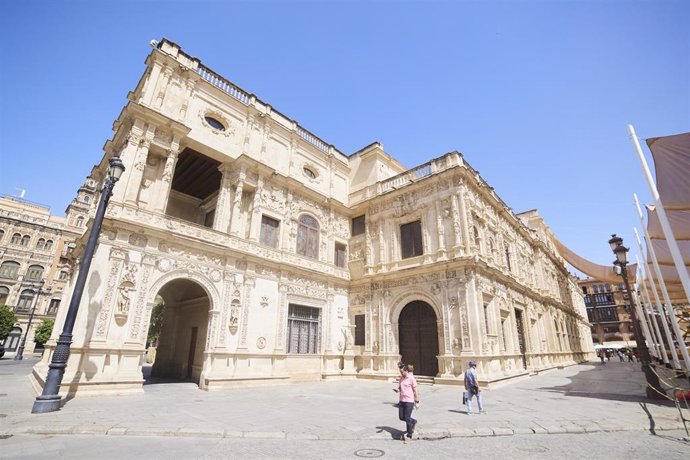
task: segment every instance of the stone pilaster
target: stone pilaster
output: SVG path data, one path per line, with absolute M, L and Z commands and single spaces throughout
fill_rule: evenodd
M 221 182 L 216 204 L 214 221 L 213 224 L 213 229 L 222 232 L 227 233 L 230 222 L 230 216 L 232 211 L 231 192 L 231 188 L 230 165 L 224 164 L 218 168 L 222 175 Z
M 174 136 L 166 158 L 161 180 L 161 185 L 154 203 L 154 210 L 161 212 L 165 212 L 172 185 L 172 181 L 179 153 L 179 145 L 180 141 L 179 137 Z

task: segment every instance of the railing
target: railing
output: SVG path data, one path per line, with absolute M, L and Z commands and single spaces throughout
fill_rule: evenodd
M 606 293 L 604 294 L 589 294 L 585 295 L 585 306 L 596 306 L 615 305 L 614 297 L 612 293 Z
M 245 92 L 227 80 L 209 69 L 201 65 L 200 64 L 196 71 L 203 79 L 225 92 L 245 105 L 249 105 L 250 101 L 250 96 Z
M 404 185 L 418 180 L 431 175 L 432 169 L 432 162 L 428 162 L 398 175 L 381 182 L 381 194 Z
M 245 105 L 250 105 L 252 97 L 247 93 L 221 76 L 200 64 L 196 71 L 203 79 L 231 96 Z M 297 124 L 296 129 L 297 135 L 313 146 L 325 153 L 330 152 L 330 145 L 325 142 L 315 135 Z
M 329 145 L 327 144 L 319 138 L 297 124 L 297 128 L 296 133 L 303 139 L 323 152 L 328 154 L 329 149 Z

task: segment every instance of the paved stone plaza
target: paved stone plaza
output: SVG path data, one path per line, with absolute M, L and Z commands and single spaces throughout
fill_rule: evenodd
M 221 438 L 311 440 L 398 440 L 405 424 L 397 419 L 396 396 L 393 383 L 361 380 L 316 382 L 266 387 L 229 389 L 215 392 L 201 391 L 192 383 L 158 383 L 146 385 L 144 394 L 132 396 L 79 397 L 66 401 L 59 413 L 30 414 L 34 395 L 27 378 L 35 358 L 18 362 L 6 358 L 0 361 L 0 379 L 2 386 L 0 397 L 0 435 L 58 435 L 159 436 Z M 448 438 L 603 432 L 637 431 L 641 434 L 684 429 L 679 412 L 672 404 L 646 400 L 639 364 L 611 362 L 605 365 L 591 363 L 551 371 L 484 392 L 485 415 L 467 416 L 460 400 L 460 388 L 453 386 L 421 386 L 421 407 L 414 413 L 419 422 L 417 434 L 421 441 Z

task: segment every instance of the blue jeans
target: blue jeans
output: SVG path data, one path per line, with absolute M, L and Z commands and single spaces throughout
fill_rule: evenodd
M 406 431 L 408 437 L 412 437 L 413 431 L 413 426 L 418 422 L 412 416 L 412 412 L 414 407 L 414 403 L 410 402 L 399 402 L 398 406 L 399 410 L 399 419 L 406 422 Z
M 466 394 L 467 402 L 466 400 L 467 413 L 472 413 L 472 400 L 475 395 L 469 390 L 468 391 L 467 389 Z M 476 395 L 477 399 L 477 403 L 479 411 L 482 412 L 483 410 L 481 391 L 479 391 Z

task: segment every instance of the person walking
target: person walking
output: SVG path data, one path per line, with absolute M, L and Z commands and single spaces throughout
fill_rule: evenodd
M 476 371 L 476 362 L 472 360 L 469 363 L 469 368 L 465 371 L 464 382 L 466 393 L 466 399 L 467 415 L 473 415 L 472 408 L 472 401 L 475 395 L 477 398 L 477 405 L 480 414 L 485 414 L 483 407 L 481 392 L 479 389 L 477 372 Z
M 598 353 L 598 357 L 600 358 L 601 362 L 601 364 L 605 364 L 605 355 L 603 349 L 600 349 Z
M 419 403 L 419 398 L 416 379 L 413 374 L 414 368 L 412 364 L 408 364 L 399 368 L 401 376 L 400 376 L 398 389 L 399 397 L 399 402 L 398 406 L 399 412 L 399 419 L 406 422 L 406 432 L 401 435 L 401 440 L 407 443 L 412 439 L 417 423 L 416 419 L 412 418 L 412 413 L 413 409 L 418 407 Z
M 625 362 L 625 356 L 622 350 L 620 348 L 617 352 L 619 359 L 620 362 Z

